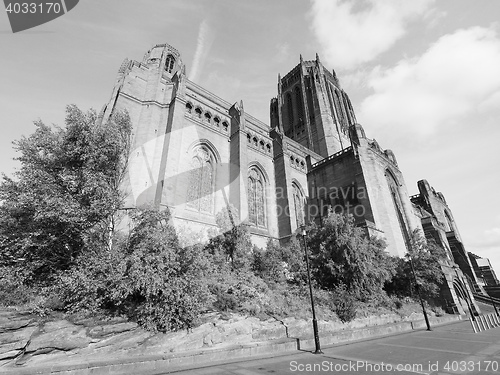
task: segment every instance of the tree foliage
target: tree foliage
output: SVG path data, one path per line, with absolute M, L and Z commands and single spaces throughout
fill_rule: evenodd
M 385 288 L 388 293 L 403 296 L 416 296 L 415 283 L 415 276 L 423 298 L 429 298 L 435 297 L 439 294 L 440 286 L 444 279 L 444 275 L 442 271 L 440 263 L 446 256 L 445 251 L 432 240 L 427 240 L 418 228 L 410 234 L 410 248 L 404 259 L 399 259 L 397 263 L 396 273 L 392 280 L 388 282 Z
M 151 208 L 145 208 L 130 212 L 134 226 L 128 238 L 116 242 L 111 250 L 103 246 L 100 251 L 81 257 L 80 262 L 61 276 L 60 291 L 66 309 L 72 311 L 105 309 L 125 314 L 149 330 L 166 331 L 192 327 L 196 322 L 200 314 L 213 301 L 204 278 L 208 265 L 202 253 L 189 248 L 183 249 L 179 247 L 175 230 L 169 222 L 170 216 L 168 210 L 161 211 Z
M 304 252 L 300 244 L 296 239 L 292 239 L 286 246 L 279 245 L 275 240 L 269 240 L 265 249 L 254 249 L 253 262 L 252 266 L 255 273 L 260 277 L 269 282 L 280 283 L 287 282 L 302 283 L 306 280 L 305 267 Z
M 216 220 L 219 230 L 219 234 L 212 237 L 207 245 L 207 249 L 215 258 L 214 260 L 220 265 L 229 264 L 232 270 L 247 269 L 250 267 L 252 248 L 253 248 L 246 224 L 236 224 L 236 220 L 239 216 L 236 208 L 232 206 L 228 206 L 216 215 Z
M 307 239 L 308 245 L 311 251 L 311 264 L 312 272 L 316 281 L 321 287 L 330 290 L 337 286 L 346 285 L 355 296 L 362 299 L 366 299 L 381 294 L 384 283 L 391 278 L 394 271 L 392 258 L 385 251 L 385 244 L 380 240 L 366 237 L 361 229 L 356 226 L 352 215 L 343 215 L 330 212 L 323 222 L 322 226 L 313 225 L 308 228 Z
M 121 205 L 121 196 L 118 187 L 123 176 L 128 156 L 131 127 L 127 113 L 118 113 L 105 124 L 98 124 L 96 112 L 92 110 L 85 113 L 73 105 L 66 108 L 65 128 L 50 127 L 39 121 L 35 123 L 36 132 L 13 143 L 20 156 L 21 168 L 10 178 L 4 175 L 0 187 L 0 261 L 4 264 L 20 261 L 32 270 L 32 275 L 40 278 L 50 275 L 59 270 L 68 268 L 82 251 L 90 231 L 96 227 L 107 228 L 113 215 Z M 102 230 L 100 235 L 105 236 L 107 231 Z

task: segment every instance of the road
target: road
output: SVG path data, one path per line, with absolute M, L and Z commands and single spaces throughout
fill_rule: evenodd
M 194 369 L 171 369 L 168 373 L 202 375 L 220 374 L 225 375 L 235 374 L 239 375 L 288 374 L 454 374 L 500 374 L 500 327 L 474 333 L 468 320 L 434 328 L 430 331 L 421 330 L 348 344 L 336 345 L 323 348 L 323 354 L 314 354 L 308 351 L 265 358 L 256 358 L 230 363 L 213 363 L 206 367 Z

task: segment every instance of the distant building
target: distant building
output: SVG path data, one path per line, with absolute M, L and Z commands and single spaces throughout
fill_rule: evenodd
M 477 278 L 482 284 L 484 286 L 498 286 L 499 284 L 498 279 L 488 258 L 483 258 L 476 255 L 470 252 L 468 254 L 470 261 L 472 265 Z
M 393 152 L 381 148 L 377 141 L 367 138 L 363 127 L 357 123 L 353 108 L 334 71 L 326 70 L 318 56 L 309 62 L 303 60 L 282 78 L 278 75 L 278 95 L 270 102 L 270 125 L 258 120 L 245 111 L 243 103 L 228 102 L 189 80 L 179 52 L 169 44 L 158 44 L 148 51 L 141 62 L 125 59 L 119 71 L 112 95 L 101 116 L 107 118 L 117 109 L 128 109 L 133 125 L 132 150 L 129 161 L 128 174 L 123 189 L 127 196 L 127 208 L 148 203 L 170 208 L 177 228 L 188 227 L 206 238 L 216 225 L 215 215 L 230 204 L 239 210 L 233 224 L 247 223 L 254 243 L 263 248 L 269 240 L 288 241 L 302 224 L 313 220 L 320 223 L 329 209 L 354 214 L 357 224 L 365 229 L 367 235 L 385 238 L 389 254 L 402 257 L 407 252 L 411 234 L 415 229 L 423 229 L 428 238 L 433 238 L 446 249 L 449 258 L 441 265 L 447 278 L 443 288 L 443 304 L 451 310 L 464 313 L 470 305 L 474 308 L 470 287 L 478 284 L 467 257 L 460 254 L 466 254 L 446 203 L 425 182 L 419 181 L 420 195 L 410 198 L 403 176 Z M 464 273 L 472 280 L 469 284 Z

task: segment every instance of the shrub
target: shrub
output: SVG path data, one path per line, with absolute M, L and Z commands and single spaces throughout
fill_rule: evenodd
M 386 293 L 382 289 L 386 280 L 390 279 L 394 271 L 393 263 L 385 251 L 385 243 L 377 239 L 366 238 L 362 230 L 356 226 L 352 215 L 342 215 L 332 212 L 324 219 L 321 227 L 315 225 L 309 226 L 307 239 L 311 254 L 311 268 L 315 279 L 319 286 L 328 290 L 333 290 L 336 286 L 349 285 L 350 291 L 358 298 L 362 300 L 368 300 L 378 295 Z
M 12 266 L 0 266 L 0 305 L 5 307 L 16 306 L 28 303 L 34 298 L 35 294 L 33 290 L 26 286 L 26 282 L 27 272 L 20 267 Z
M 353 294 L 346 289 L 345 285 L 342 284 L 334 289 L 333 294 L 333 309 L 338 318 L 344 323 L 350 322 L 356 318 L 357 308 L 357 301 Z
M 127 240 L 116 241 L 110 250 L 106 245 L 89 252 L 80 258 L 76 266 L 60 275 L 58 289 L 67 310 L 73 312 L 84 309 L 93 312 L 103 309 L 128 316 L 149 330 L 166 331 L 194 327 L 201 312 L 213 301 L 203 276 L 207 267 L 207 262 L 202 253 L 191 248 L 181 249 L 178 244 L 174 229 L 169 223 L 169 211 L 158 211 L 154 209 L 143 209 L 130 213 L 135 225 Z

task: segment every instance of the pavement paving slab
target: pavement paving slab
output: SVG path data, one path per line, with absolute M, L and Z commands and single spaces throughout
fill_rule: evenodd
M 292 354 L 277 355 L 265 358 L 254 358 L 231 363 L 213 363 L 208 366 L 196 368 L 172 369 L 163 374 L 190 374 L 194 375 L 211 374 L 231 375 L 298 374 L 411 374 L 440 375 L 462 374 L 481 375 L 495 374 L 500 375 L 500 327 L 474 333 L 469 321 L 460 322 L 436 327 L 431 331 L 421 330 L 351 343 L 334 345 L 322 348 L 323 354 L 314 354 L 310 351 L 306 350 Z

